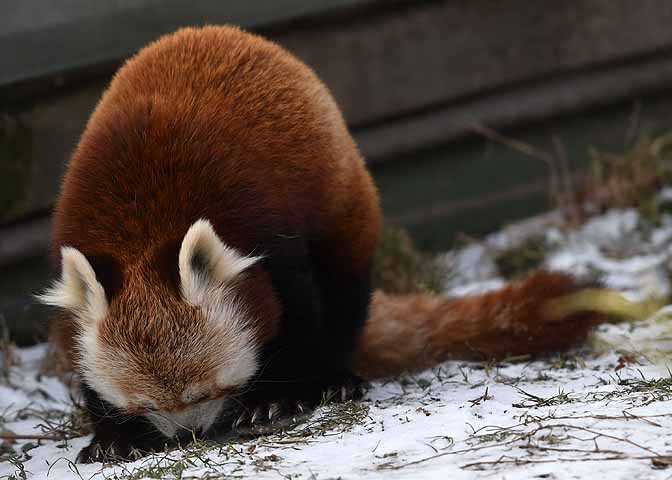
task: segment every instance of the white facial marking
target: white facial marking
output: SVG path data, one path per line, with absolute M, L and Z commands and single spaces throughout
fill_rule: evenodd
M 156 427 L 162 433 L 168 437 L 173 437 L 182 431 L 207 432 L 212 426 L 222 411 L 226 400 L 222 398 L 200 403 L 186 408 L 178 412 L 151 412 L 145 415 Z
M 246 384 L 250 378 L 254 375 L 258 367 L 258 356 L 257 349 L 251 339 L 251 335 L 249 331 L 238 332 L 236 343 L 229 346 L 229 355 L 230 361 L 221 365 L 216 375 L 216 382 L 219 388 L 226 388 L 232 386 L 240 386 Z
M 84 327 L 77 339 L 81 355 L 85 360 L 80 367 L 80 374 L 88 385 L 99 394 L 101 398 L 122 409 L 127 407 L 129 402 L 125 394 L 118 387 L 114 376 L 114 372 L 122 372 L 127 369 L 130 362 L 123 353 L 112 354 L 101 350 L 97 336 L 97 327 Z

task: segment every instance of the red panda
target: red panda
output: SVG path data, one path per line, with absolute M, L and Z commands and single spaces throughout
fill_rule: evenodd
M 324 390 L 332 388 L 346 396 L 354 394 L 360 380 L 427 366 L 456 354 L 495 354 L 558 348 L 584 336 L 591 323 L 580 317 L 568 323 L 544 321 L 544 301 L 577 289 L 568 276 L 546 273 L 496 294 L 450 302 L 430 296 L 390 298 L 379 292 L 372 300 L 371 269 L 381 224 L 378 194 L 371 177 L 327 88 L 308 67 L 274 44 L 233 27 L 186 28 L 146 46 L 118 71 L 91 117 L 68 165 L 54 215 L 53 253 L 61 261 L 61 277 L 40 299 L 63 310 L 53 327 L 53 337 L 82 379 L 82 391 L 95 430 L 91 444 L 79 453 L 78 462 L 98 461 L 110 450 L 121 457 L 162 447 L 167 439 L 204 434 L 228 420 L 238 425 L 272 420 L 282 410 L 310 408 L 321 401 Z

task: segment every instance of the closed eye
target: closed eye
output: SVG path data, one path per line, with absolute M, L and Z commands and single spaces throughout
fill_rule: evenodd
M 230 396 L 236 391 L 236 387 L 225 387 L 227 388 L 220 389 L 215 392 L 211 394 L 206 394 L 200 395 L 194 399 L 188 402 L 189 405 L 194 405 L 205 402 L 219 399 L 223 397 Z
M 207 401 L 211 399 L 211 396 L 209 395 L 202 395 L 194 399 L 193 399 L 188 403 L 191 405 L 201 403 Z

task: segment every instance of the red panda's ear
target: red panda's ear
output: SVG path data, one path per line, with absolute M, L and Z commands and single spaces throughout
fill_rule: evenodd
M 235 249 L 224 244 L 217 235 L 209 221 L 201 218 L 193 224 L 186 233 L 181 245 L 178 259 L 181 290 L 186 300 L 194 304 L 198 304 L 215 289 L 225 286 L 241 273 L 258 261 L 261 257 L 242 255 Z
M 88 321 L 96 321 L 104 317 L 107 312 L 108 305 L 103 287 L 98 280 L 90 263 L 80 251 L 72 247 L 62 247 L 61 251 L 62 263 L 62 275 L 60 280 L 56 281 L 52 287 L 37 297 L 42 303 L 55 306 L 69 310 L 76 314 L 78 318 Z

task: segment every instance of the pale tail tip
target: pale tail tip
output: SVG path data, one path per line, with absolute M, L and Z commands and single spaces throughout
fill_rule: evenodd
M 642 321 L 651 317 L 667 303 L 659 299 L 654 299 L 638 302 L 628 300 L 619 292 L 607 289 L 589 288 L 548 301 L 544 307 L 544 313 L 553 319 L 559 321 L 571 315 L 584 312 L 592 312 L 608 316 L 617 321 Z

